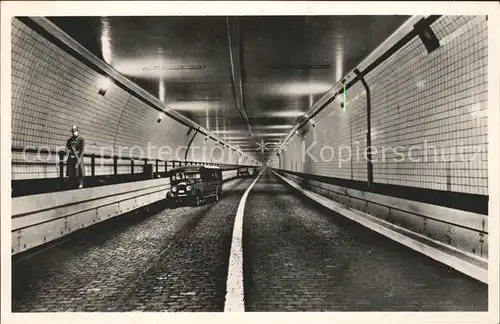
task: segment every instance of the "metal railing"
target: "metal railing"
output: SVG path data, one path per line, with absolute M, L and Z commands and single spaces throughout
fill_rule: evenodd
M 137 181 L 166 177 L 171 169 L 186 165 L 209 166 L 218 166 L 225 170 L 234 170 L 242 165 L 216 163 L 200 161 L 178 160 L 168 160 L 101 155 L 92 153 L 83 155 L 85 169 L 84 188 Z M 34 161 L 12 159 L 12 197 L 29 195 L 73 189 L 75 185 L 72 180 L 67 178 L 65 173 L 67 166 L 65 151 L 26 149 L 12 147 L 12 154 L 16 153 L 44 155 L 46 158 Z M 49 167 L 53 166 L 58 170 L 35 172 L 35 176 L 27 171 L 31 167 Z

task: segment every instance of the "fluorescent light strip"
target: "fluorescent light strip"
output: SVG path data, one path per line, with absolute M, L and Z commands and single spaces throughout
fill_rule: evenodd
M 111 60 L 112 54 L 110 40 L 111 38 L 109 33 L 110 29 L 109 22 L 106 18 L 102 20 L 101 33 L 101 48 L 102 54 L 104 61 L 108 64 L 112 64 Z
M 249 137 L 227 137 L 224 139 L 229 141 L 232 140 L 249 140 L 249 141 L 253 139 Z
M 236 131 L 226 130 L 217 130 L 219 131 L 214 131 L 214 133 L 221 134 L 245 134 L 246 132 L 247 131 L 234 130 Z
M 291 110 L 287 111 L 276 111 L 272 112 L 272 111 L 263 113 L 262 116 L 267 117 L 300 117 L 304 115 L 306 113 L 305 112 L 298 110 Z
M 262 137 L 271 136 L 285 136 L 289 133 L 257 133 L 254 135 Z
M 165 100 L 165 89 L 164 82 L 163 78 L 160 78 L 159 87 L 159 100 L 163 102 L 164 104 Z
M 289 129 L 293 128 L 293 125 L 262 125 L 264 126 L 259 126 L 253 127 L 256 129 Z
M 332 88 L 333 84 L 331 83 L 305 82 L 295 82 L 291 83 L 284 83 L 274 84 L 267 86 L 263 93 L 271 95 L 288 96 L 298 96 L 314 94 L 322 94 L 326 92 Z

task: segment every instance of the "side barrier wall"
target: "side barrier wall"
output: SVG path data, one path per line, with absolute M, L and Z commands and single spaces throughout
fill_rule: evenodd
M 12 199 L 12 254 L 16 254 L 62 237 L 83 228 L 88 227 L 111 218 L 127 213 L 141 207 L 163 200 L 170 187 L 169 178 L 156 179 L 105 186 L 19 197 Z M 236 177 L 237 170 L 223 171 L 223 180 L 228 181 Z
M 432 239 L 451 246 L 467 253 L 486 259 L 488 255 L 488 216 L 475 213 L 426 203 L 393 197 L 339 186 L 316 180 L 307 180 L 307 189 L 321 195 L 347 207 L 358 210 Z M 283 171 L 277 171 L 282 175 L 304 187 L 305 175 Z
M 357 64 L 358 75 L 363 75 L 363 79 L 350 84 L 357 73 L 346 74 L 347 91 L 333 98 L 334 92 L 328 93 L 317 102 L 322 109 L 310 114 L 311 118 L 284 145 L 271 164 L 277 171 L 308 189 L 344 205 L 367 213 L 481 258 L 488 258 L 488 121 L 487 111 L 488 21 L 486 16 L 440 16 L 428 24 L 440 45 L 430 52 L 416 32 L 413 23 L 404 26 L 381 45 L 383 49 Z M 368 139 L 371 145 L 371 164 L 367 154 Z M 378 62 L 372 69 L 367 68 Z

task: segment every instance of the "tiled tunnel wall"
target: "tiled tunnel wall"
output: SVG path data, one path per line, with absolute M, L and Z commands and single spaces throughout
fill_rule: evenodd
M 372 144 L 377 150 L 373 155 L 373 181 L 379 183 L 484 195 L 488 195 L 487 167 L 487 16 L 443 16 L 431 25 L 441 44 L 440 48 L 429 54 L 417 36 L 382 64 L 367 75 L 366 80 L 371 92 L 371 118 Z M 363 155 L 366 145 L 366 93 L 363 85 L 359 82 L 347 91 L 345 112 L 340 106 L 340 99 L 334 101 L 313 119 L 316 127 L 311 129 L 300 139 L 295 135 L 295 142 L 290 144 L 282 153 L 279 159 L 279 168 L 294 171 L 345 179 L 367 181 L 366 161 Z M 316 144 L 302 160 L 302 155 L 315 141 Z M 304 149 L 300 149 L 300 140 L 304 140 Z M 349 150 L 352 156 L 348 160 Z
M 12 147 L 55 150 L 64 147 L 70 135 L 71 125 L 76 124 L 85 140 L 87 153 L 115 155 L 122 149 L 121 154 L 137 158 L 135 164 L 137 169 L 145 163 L 140 158 L 179 160 L 184 158 L 185 149 L 179 149 L 179 157 L 175 156 L 177 148 L 188 145 L 193 133 L 187 135 L 188 127 L 167 116 L 157 124 L 158 112 L 116 84 L 111 84 L 104 97 L 97 93 L 103 77 L 98 73 L 27 26 L 15 17 L 12 21 Z M 12 165 L 12 180 L 21 179 L 55 177 L 59 174 L 56 156 L 18 153 L 12 152 L 12 162 L 22 162 Z M 224 147 L 224 159 L 219 159 L 221 149 L 214 149 L 215 143 L 212 139 L 205 141 L 199 133 L 192 145 L 204 146 L 206 155 L 202 155 L 203 150 L 188 156 L 188 160 L 221 163 L 232 163 L 236 161 L 235 154 L 229 155 L 230 149 Z M 118 173 L 130 173 L 130 161 L 119 161 Z M 96 174 L 112 174 L 112 165 L 96 167 Z M 45 164 L 27 165 L 26 161 L 45 161 Z M 164 171 L 164 164 L 159 164 L 159 171 Z M 213 151 L 214 157 L 208 156 Z M 100 160 L 95 163 L 100 166 Z

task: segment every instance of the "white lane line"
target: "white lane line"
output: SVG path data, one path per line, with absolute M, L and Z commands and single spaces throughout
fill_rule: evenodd
M 243 251 L 242 246 L 243 224 L 244 210 L 247 198 L 249 193 L 264 171 L 264 169 L 246 190 L 241 199 L 236 213 L 232 237 L 231 249 L 230 253 L 229 264 L 226 287 L 225 303 L 224 312 L 245 312 L 244 303 L 243 267 Z

